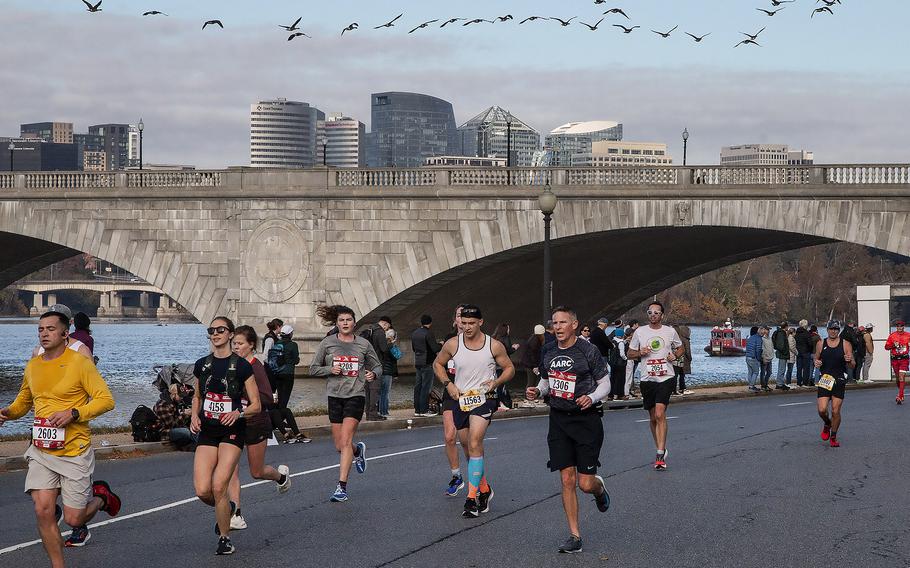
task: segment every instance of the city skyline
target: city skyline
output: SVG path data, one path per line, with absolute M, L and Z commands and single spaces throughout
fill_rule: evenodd
M 682 7 L 656 1 L 638 5 L 619 2 L 646 33 L 625 35 L 613 28 L 591 32 L 580 26 L 565 28 L 550 22 L 487 24 L 455 30 L 430 28 L 408 35 L 408 26 L 452 10 L 440 4 L 404 2 L 378 7 L 342 2 L 303 20 L 304 31 L 313 37 L 288 42 L 277 24 L 293 21 L 300 8 L 289 3 L 252 12 L 203 0 L 190 6 L 164 0 L 154 6 L 172 16 L 142 19 L 134 5 L 106 1 L 103 14 L 88 14 L 80 3 L 38 1 L 4 3 L 10 46 L 0 67 L 0 80 L 10 87 L 0 118 L 0 136 L 17 135 L 19 124 L 47 120 L 72 121 L 80 131 L 92 123 L 145 121 L 146 162 L 191 163 L 204 168 L 248 163 L 248 106 L 251 101 L 280 97 L 307 101 L 326 112 L 341 112 L 370 125 L 370 93 L 386 91 L 420 92 L 452 102 L 458 125 L 494 104 L 503 107 L 543 134 L 568 121 L 614 120 L 626 126 L 625 139 L 665 142 L 673 156 L 682 156 L 681 129 L 690 131 L 689 163 L 716 163 L 720 147 L 748 143 L 783 143 L 812 149 L 823 162 L 900 162 L 910 134 L 900 106 L 910 95 L 910 84 L 901 77 L 899 27 L 910 6 L 896 2 L 843 5 L 834 16 L 808 17 L 811 2 L 799 1 L 772 19 L 749 7 L 694 0 Z M 541 1 L 498 5 L 496 13 L 560 15 Z M 753 33 L 764 25 L 762 48 L 732 47 L 740 31 Z M 565 18 L 579 14 L 584 21 L 603 10 L 592 4 L 557 9 Z M 494 16 L 481 2 L 465 2 L 453 16 Z M 361 24 L 360 34 L 336 37 L 353 13 Z M 215 15 L 225 21 L 225 29 L 200 31 L 201 22 Z M 402 22 L 389 30 L 369 30 L 402 11 Z M 665 41 L 646 28 L 668 29 L 678 22 L 681 28 Z M 713 33 L 698 45 L 680 33 Z M 43 30 L 43 43 L 29 41 L 37 25 Z M 882 9 L 890 12 L 887 21 L 876 21 Z

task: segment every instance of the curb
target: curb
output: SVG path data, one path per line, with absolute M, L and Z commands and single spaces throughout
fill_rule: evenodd
M 128 443 L 115 446 L 102 446 L 94 448 L 96 459 L 127 459 L 143 457 L 150 455 L 176 451 L 169 442 Z M 697 394 L 673 397 L 672 404 L 705 402 L 725 400 L 759 398 L 811 393 L 811 389 L 791 389 L 790 391 L 754 393 L 747 391 L 724 392 L 701 395 Z M 412 420 L 411 429 L 426 428 L 442 424 L 442 416 L 433 417 L 407 417 L 378 421 L 361 421 L 357 432 L 380 432 L 407 429 L 407 420 Z M 12 472 L 26 469 L 27 463 L 24 456 L 0 457 L 0 473 Z M 549 413 L 547 405 L 533 408 L 517 408 L 509 410 L 505 416 L 515 418 L 545 415 Z M 607 410 L 615 410 L 640 408 L 644 405 L 641 398 L 625 401 L 612 401 L 603 403 Z M 322 425 L 304 429 L 311 438 L 324 438 L 331 437 L 331 425 Z M 872 384 L 852 384 L 850 390 L 875 389 L 894 386 L 894 381 L 878 381 Z

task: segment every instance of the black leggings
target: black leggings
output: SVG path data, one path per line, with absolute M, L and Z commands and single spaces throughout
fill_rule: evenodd
M 686 390 L 685 381 L 685 370 L 680 367 L 674 367 L 676 384 L 677 388 L 676 391 L 679 392 Z
M 277 386 L 278 400 L 278 407 L 287 410 L 289 401 L 294 384 L 294 375 L 279 375 L 276 382 Z
M 279 430 L 283 435 L 286 434 L 286 429 L 289 427 L 296 437 L 300 432 L 295 418 L 290 410 L 286 407 L 282 408 L 273 408 L 269 410 L 269 414 L 273 427 Z

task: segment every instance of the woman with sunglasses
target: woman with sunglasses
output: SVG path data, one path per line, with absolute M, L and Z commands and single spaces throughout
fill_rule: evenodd
M 376 380 L 382 375 L 382 364 L 370 342 L 364 338 L 353 334 L 356 322 L 354 311 L 345 306 L 319 306 L 316 312 L 326 325 L 334 325 L 338 332 L 323 339 L 318 346 L 310 367 L 310 375 L 327 378 L 328 411 L 334 444 L 340 455 L 339 480 L 331 499 L 334 503 L 348 500 L 347 481 L 353 461 L 359 474 L 366 470 L 365 443 L 361 441 L 354 445 L 353 440 L 358 426 L 363 417 L 365 408 L 365 383 Z
M 581 335 L 578 337 L 581 339 L 590 342 L 591 340 L 591 331 L 590 326 L 585 325 L 581 331 Z
M 194 484 L 197 498 L 215 508 L 219 540 L 216 555 L 230 555 L 235 549 L 229 537 L 231 519 L 235 505 L 229 501 L 228 488 L 231 477 L 236 469 L 245 440 L 245 416 L 253 416 L 260 412 L 261 406 L 258 388 L 251 364 L 245 359 L 233 353 L 231 344 L 235 328 L 231 319 L 221 316 L 214 318 L 207 330 L 213 352 L 195 362 L 194 373 L 196 385 L 192 406 L 191 429 L 198 437 L 194 460 Z M 242 397 L 250 402 L 245 409 L 241 402 Z

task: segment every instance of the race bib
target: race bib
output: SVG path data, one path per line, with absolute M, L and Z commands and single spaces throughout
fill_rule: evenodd
M 207 391 L 203 405 L 204 415 L 206 418 L 219 420 L 222 415 L 231 411 L 232 406 L 231 398 L 226 394 L 219 394 Z
M 48 419 L 35 417 L 33 424 L 33 445 L 39 448 L 53 450 L 62 449 L 65 444 L 65 427 L 54 427 L 50 425 Z
M 820 378 L 817 384 L 818 387 L 831 392 L 835 385 L 835 379 L 832 375 L 824 374 Z
M 352 378 L 356 378 L 359 376 L 360 366 L 359 356 L 351 356 L 337 355 L 333 357 L 333 366 L 337 365 L 341 367 L 341 376 Z
M 486 402 L 486 398 L 485 394 L 477 390 L 471 390 L 462 394 L 459 398 L 459 405 L 462 411 L 468 412 L 482 405 Z
M 664 359 L 650 359 L 645 362 L 645 371 L 649 377 L 663 377 L 669 375 L 667 368 L 667 361 Z
M 450 359 L 447 363 L 447 370 L 449 375 L 453 377 L 455 376 L 456 372 L 454 360 Z
M 577 377 L 575 373 L 550 370 L 548 374 L 550 393 L 553 396 L 569 400 L 574 400 L 575 396 L 576 381 Z

